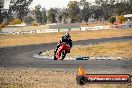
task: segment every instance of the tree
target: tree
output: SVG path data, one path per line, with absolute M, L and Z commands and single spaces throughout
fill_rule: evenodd
M 67 21 L 66 21 L 68 17 L 68 13 L 66 12 L 65 11 L 62 15 L 62 18 L 64 22 L 62 23 L 67 23 Z
M 113 9 L 117 15 L 129 14 L 132 13 L 132 5 L 128 3 L 124 2 L 120 2 L 122 3 L 118 3 L 114 5 L 115 9 L 114 7 Z M 122 9 L 122 7 L 123 7 L 123 8 Z
M 44 24 L 48 23 L 47 22 L 46 9 L 44 8 L 42 8 L 42 23 Z
M 62 12 L 62 19 L 64 24 L 67 23 L 67 18 L 69 17 L 68 14 L 68 10 L 67 9 L 63 9 Z
M 2 21 L 3 21 L 1 12 L 4 5 L 4 0 L 0 0 L 0 23 L 2 23 Z
M 80 9 L 83 9 L 85 4 L 88 3 L 86 0 L 80 0 L 79 5 Z
M 57 23 L 61 22 L 62 20 L 62 9 L 60 8 L 54 8 L 55 12 L 55 18 Z
M 129 3 L 128 9 L 128 13 L 131 14 L 132 12 L 132 0 L 130 5 Z
M 90 12 L 90 8 L 88 2 L 86 2 L 82 10 L 82 19 L 87 23 L 90 16 L 91 16 Z
M 62 21 L 62 14 L 59 14 L 58 19 L 59 23 L 63 22 Z
M 104 13 L 100 6 L 95 6 L 98 8 L 95 8 L 93 12 L 94 16 L 95 19 L 98 20 L 102 18 L 103 18 L 104 14 Z
M 46 9 L 44 8 L 43 7 L 41 12 L 40 8 L 41 10 L 41 6 L 40 5 L 36 5 L 38 6 L 35 6 L 35 17 L 37 22 L 41 24 L 46 24 L 47 22 Z
M 9 9 L 8 13 L 11 15 L 14 15 L 12 13 L 18 14 L 17 15 L 17 16 L 22 22 L 22 18 L 27 15 L 29 11 L 28 7 L 31 3 L 33 0 L 11 0 L 10 2 Z
M 56 19 L 56 15 L 57 11 L 55 9 L 51 8 L 48 12 L 48 21 L 51 23 L 56 23 L 57 22 Z
M 79 3 L 76 1 L 70 1 L 68 4 L 68 14 L 71 20 L 71 23 L 80 22 L 81 18 L 80 20 L 80 12 Z
M 115 6 L 112 6 L 115 3 L 115 0 L 95 0 L 95 2 L 99 6 L 100 9 L 96 9 L 95 13 L 97 11 L 98 13 L 99 11 L 102 12 L 100 13 L 101 17 L 103 16 L 103 17 L 105 20 L 108 20 L 109 18 L 113 12 L 112 12 L 113 11 L 113 8 L 110 8 Z M 98 16 L 98 14 L 96 14 Z M 101 13 L 102 13 L 102 14 Z
M 59 23 L 63 22 L 64 24 L 67 23 L 68 13 L 67 9 L 65 8 L 61 9 L 58 9 L 57 14 L 57 19 Z
M 115 5 L 113 4 L 117 1 L 113 0 L 110 0 L 110 5 Z
M 38 6 L 35 6 L 35 16 L 36 20 L 38 23 L 42 23 L 42 18 L 43 20 L 42 13 L 40 10 L 41 6 L 40 5 L 36 5 Z
M 115 21 L 116 23 L 116 17 L 112 16 L 109 18 L 109 22 L 113 24 Z

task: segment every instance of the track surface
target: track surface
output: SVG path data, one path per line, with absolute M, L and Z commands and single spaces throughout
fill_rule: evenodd
M 44 68 L 48 69 L 65 70 L 77 70 L 77 68 L 81 65 L 86 69 L 88 70 L 88 73 L 123 73 L 132 74 L 132 60 L 97 60 L 77 61 L 73 60 L 57 61 L 51 60 L 44 58 L 45 59 L 39 58 L 34 58 L 33 55 L 38 52 L 46 50 L 54 49 L 55 48 L 57 43 L 50 43 L 48 44 L 27 45 L 23 46 L 5 47 L 1 47 L 0 50 L 0 67 L 9 68 Z M 125 41 L 132 40 L 132 36 L 125 36 L 123 37 L 104 38 L 100 39 L 82 40 L 73 42 L 74 45 L 84 45 L 100 43 L 106 42 L 119 41 Z

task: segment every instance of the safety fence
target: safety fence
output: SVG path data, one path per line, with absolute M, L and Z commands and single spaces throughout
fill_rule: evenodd
M 106 29 L 110 29 L 110 26 L 95 26 L 93 27 L 81 27 L 81 31 L 85 31 L 92 30 L 97 30 Z
M 35 29 L 37 30 L 24 31 L 20 31 L 10 32 L 12 31 L 9 32 L 5 31 L 7 32 L 2 32 L 1 30 L 0 34 L 6 34 L 4 35 L 15 34 L 26 34 L 39 33 L 45 33 L 58 32 L 62 32 L 75 31 L 80 31 L 80 28 L 70 28 L 72 29 L 66 28 L 62 28 L 64 29 L 43 29 L 39 30 Z
M 58 29 L 60 28 L 56 29 L 40 29 L 42 30 L 38 29 L 23 31 L 17 31 L 13 32 L 9 31 L 10 32 L 6 31 L 7 32 L 1 31 L 0 34 L 10 35 L 11 34 L 26 34 L 39 33 L 45 33 L 58 32 L 62 32 L 75 31 L 84 31 L 93 30 L 97 30 L 110 29 L 120 29 L 125 28 L 125 25 L 114 25 L 110 26 L 101 26 L 87 27 L 80 27 L 66 28 L 62 28 Z

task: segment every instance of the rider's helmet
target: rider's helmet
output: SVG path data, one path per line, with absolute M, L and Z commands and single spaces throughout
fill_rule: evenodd
M 70 39 L 71 37 L 69 33 L 66 33 L 65 36 L 67 39 Z

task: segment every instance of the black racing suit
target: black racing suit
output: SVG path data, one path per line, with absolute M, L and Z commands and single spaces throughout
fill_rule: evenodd
M 60 44 L 64 42 L 70 46 L 71 49 L 72 45 L 72 40 L 67 38 L 66 36 L 63 36 L 59 42 L 59 44 L 57 46 L 56 50 L 54 51 L 55 55 L 57 51 L 60 46 Z

